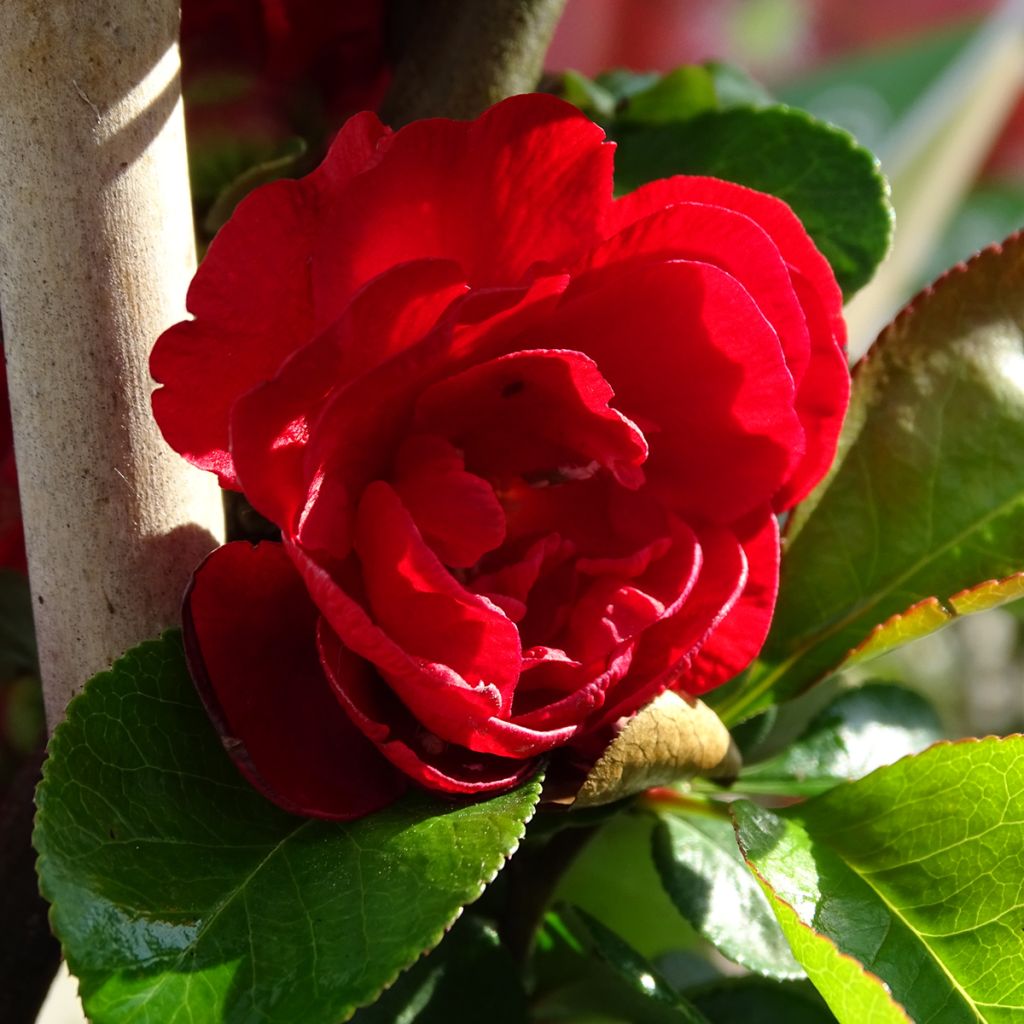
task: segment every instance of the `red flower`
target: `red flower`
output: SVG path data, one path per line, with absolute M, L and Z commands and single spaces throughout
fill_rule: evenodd
M 764 640 L 776 594 L 779 557 L 776 513 L 806 494 L 831 462 L 848 392 L 839 292 L 828 266 L 787 206 L 771 197 L 713 179 L 673 177 L 612 201 L 612 147 L 593 123 L 553 97 L 510 98 L 473 122 L 421 121 L 393 134 L 368 113 L 349 120 L 320 169 L 303 180 L 274 183 L 249 197 L 214 241 L 188 295 L 194 318 L 165 332 L 152 356 L 155 413 L 168 442 L 282 527 L 282 543 L 228 544 L 203 563 L 187 597 L 186 634 L 193 674 L 243 771 L 277 803 L 302 813 L 341 818 L 361 815 L 392 800 L 406 780 L 449 793 L 480 793 L 509 787 L 532 771 L 540 754 L 596 736 L 670 685 L 695 695 L 720 684 L 748 665 Z

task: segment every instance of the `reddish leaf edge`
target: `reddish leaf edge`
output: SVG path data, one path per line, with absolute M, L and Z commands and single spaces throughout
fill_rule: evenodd
M 894 622 L 931 602 L 936 602 L 939 608 L 987 586 L 1004 584 L 1019 576 L 1024 580 L 1024 570 L 1006 577 L 979 581 L 944 599 L 934 595 L 927 595 L 875 625 L 865 637 L 846 652 L 841 659 L 802 686 L 800 690 L 781 700 L 773 700 L 763 707 L 756 702 L 758 698 L 771 691 L 774 674 L 770 674 L 759 680 L 756 690 L 745 691 L 742 687 L 723 704 L 715 704 L 715 709 L 730 728 L 773 706 L 778 706 L 805 694 L 819 684 L 842 670 L 853 656 L 882 630 Z M 851 369 L 851 386 L 855 392 L 860 375 L 889 343 L 891 338 L 908 320 L 912 319 L 922 302 L 949 286 L 981 261 L 995 258 L 1007 252 L 1014 254 L 1019 247 L 1024 259 L 1024 227 L 1001 241 L 988 246 L 950 268 L 914 296 L 881 331 L 866 353 Z M 784 562 L 787 545 L 814 511 L 818 503 L 827 491 L 859 433 L 859 429 L 848 436 L 841 435 L 836 456 L 829 470 L 810 494 L 792 510 L 782 530 L 782 557 Z M 802 653 L 812 645 L 806 644 L 795 653 Z
M 895 1010 L 909 1024 L 916 1024 L 900 1002 L 896 999 L 887 983 L 869 970 L 855 957 L 842 951 L 834 940 L 803 922 L 793 906 L 781 897 L 749 860 L 745 849 L 739 839 L 737 822 L 732 814 L 737 840 L 747 868 L 766 892 L 771 893 L 770 904 L 778 903 L 792 915 L 792 919 L 802 930 L 831 947 L 838 959 L 848 962 L 873 986 L 879 989 Z M 808 979 L 815 983 L 808 973 Z M 824 993 L 819 992 L 824 1000 Z
M 1024 594 L 1013 594 L 975 608 L 957 608 L 958 604 L 989 589 L 994 590 L 1012 583 L 1024 583 L 1024 570 L 1005 577 L 992 578 L 962 589 L 947 597 L 932 595 L 916 602 L 905 609 L 892 615 L 874 627 L 862 641 L 848 650 L 843 658 L 831 672 L 837 672 L 858 661 L 868 661 L 914 641 L 941 631 L 957 620 L 1002 606 L 1022 598 Z M 915 614 L 926 610 L 935 612 L 942 620 L 919 634 L 887 646 L 881 646 L 875 651 L 870 650 L 873 645 L 901 622 L 912 618 Z
M 772 894 L 771 898 L 789 910 L 797 924 L 804 930 L 830 944 L 839 958 L 852 962 L 871 982 L 877 982 L 896 1010 L 904 1015 L 908 1024 L 916 1024 L 901 1003 L 896 999 L 887 983 L 868 969 L 855 957 L 842 951 L 834 940 L 804 923 L 792 905 L 780 897 L 775 889 L 751 862 L 739 835 L 739 825 L 733 807 L 729 807 L 729 812 L 738 846 L 747 867 L 764 889 Z M 841 782 L 836 785 L 852 785 L 857 784 L 877 774 L 891 771 L 907 760 L 937 756 L 940 749 L 970 745 L 991 744 L 1024 741 L 1024 732 L 1015 732 L 1003 736 L 992 734 L 980 737 L 964 737 L 957 739 L 936 741 L 921 751 L 907 754 L 890 764 L 881 766 L 859 779 L 851 782 Z M 799 806 L 825 797 L 830 790 L 792 806 Z M 778 808 L 770 810 L 774 813 Z

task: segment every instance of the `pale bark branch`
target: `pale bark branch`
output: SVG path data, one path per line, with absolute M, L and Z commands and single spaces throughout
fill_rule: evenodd
M 395 127 L 423 117 L 472 118 L 503 98 L 535 88 L 541 74 L 544 57 L 566 0 L 421 0 L 406 7 L 404 32 L 406 39 L 391 89 L 382 108 L 382 120 Z
M 128 647 L 179 621 L 180 598 L 189 573 L 222 534 L 223 513 L 214 480 L 189 468 L 162 440 L 151 417 L 147 357 L 158 332 L 179 318 L 195 259 L 178 72 L 178 3 L 174 0 L 5 0 L 0 5 L 0 290 L 20 487 L 48 722 L 54 728 L 72 694 Z

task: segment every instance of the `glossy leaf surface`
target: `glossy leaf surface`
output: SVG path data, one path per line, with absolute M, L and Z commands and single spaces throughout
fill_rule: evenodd
M 804 972 L 794 959 L 773 912 L 756 881 L 749 873 L 738 850 L 733 829 L 727 821 L 693 816 L 684 818 L 663 812 L 653 839 L 654 860 L 666 890 L 680 912 L 699 933 L 730 959 L 756 973 L 776 978 L 801 978 Z
M 51 919 L 94 1024 L 180 1024 L 197 1021 L 335 1024 L 372 999 L 407 966 L 436 944 L 464 905 L 477 897 L 517 846 L 540 792 L 538 782 L 482 803 L 454 803 L 415 794 L 374 815 L 346 824 L 295 818 L 272 805 L 244 782 L 221 747 L 189 679 L 177 633 L 130 650 L 111 670 L 92 679 L 54 735 L 41 788 L 35 836 L 42 892 L 53 904 Z
M 685 992 L 687 997 L 714 1024 L 811 1024 L 834 1024 L 835 1018 L 809 983 L 781 983 L 752 976 L 726 979 Z
M 738 836 L 749 864 L 763 881 L 796 955 L 843 1024 L 900 1018 L 899 1005 L 916 1024 L 1017 1021 L 1024 1012 L 1024 839 L 1024 737 L 1009 737 L 938 745 L 777 814 L 743 801 L 733 806 Z M 879 991 L 895 1009 L 885 1010 Z
M 618 935 L 592 916 L 576 907 L 560 906 L 556 913 L 548 915 L 541 933 L 534 965 L 539 991 L 533 1000 L 534 1019 L 538 1021 L 566 1020 L 581 1024 L 710 1024 L 690 1002 L 679 994 L 657 969 Z
M 435 950 L 412 966 L 372 1005 L 356 1013 L 352 1024 L 450 1024 L 457 1021 L 481 1020 L 491 1024 L 527 1024 L 527 997 L 522 985 L 519 966 L 501 943 L 494 928 L 479 918 L 469 915 L 463 917 Z
M 881 682 L 868 684 L 843 693 L 812 720 L 804 734 L 777 755 L 745 770 L 737 787 L 743 792 L 761 792 L 791 795 L 813 795 L 831 788 L 840 782 L 858 779 L 877 768 L 914 753 L 943 738 L 944 733 L 936 712 L 924 698 L 903 687 Z
M 852 401 L 833 473 L 792 516 L 782 571 L 781 588 L 772 629 L 761 656 L 746 676 L 708 698 L 728 724 L 737 722 L 798 693 L 834 671 L 862 644 L 876 653 L 950 621 L 954 617 L 1014 598 L 1021 588 L 1013 578 L 1024 566 L 1024 238 L 1016 236 L 953 271 L 916 299 L 885 332 L 856 371 Z

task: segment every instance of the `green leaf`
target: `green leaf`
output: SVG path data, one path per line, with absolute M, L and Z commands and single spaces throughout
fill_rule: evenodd
M 941 744 L 777 814 L 743 801 L 733 805 L 739 842 L 751 867 L 762 881 L 796 954 L 842 1024 L 888 1019 L 878 1007 L 880 983 L 918 1024 L 1014 1021 L 1024 1013 L 1024 788 L 1024 737 Z
M 776 102 L 771 94 L 757 81 L 751 77 L 742 69 L 726 62 L 710 61 L 703 65 L 711 74 L 713 79 L 718 108 L 723 110 L 738 107 L 761 107 L 771 105 Z
M 760 659 L 744 677 L 707 699 L 730 725 L 797 694 L 844 665 L 859 646 L 862 660 L 968 614 L 1019 596 L 1024 586 L 1016 573 L 1024 567 L 1024 238 L 1016 236 L 952 271 L 916 299 L 885 332 L 856 371 L 853 396 L 834 468 L 819 489 L 794 512 L 789 528 L 775 619 Z
M 632 124 L 655 125 L 683 120 L 716 107 L 717 99 L 714 76 L 710 68 L 698 65 L 686 65 L 677 68 L 661 77 L 653 84 L 629 97 L 625 102 L 618 118 L 618 124 Z
M 404 968 L 437 943 L 465 904 L 477 898 L 517 846 L 540 793 L 539 782 L 479 803 L 448 802 L 415 792 L 391 807 L 349 824 L 297 818 L 277 809 L 245 783 L 225 754 L 190 683 L 179 636 L 174 633 L 131 650 L 108 671 L 90 681 L 53 737 L 39 793 L 35 841 L 42 892 L 53 903 L 51 918 L 93 1024 L 182 1024 L 195 1021 L 333 1024 L 374 998 Z
M 230 218 L 239 202 L 257 187 L 285 177 L 294 177 L 299 173 L 308 150 L 307 142 L 296 135 L 284 141 L 271 155 L 248 167 L 221 188 L 203 220 L 203 230 L 211 238 Z
M 655 817 L 646 813 L 622 813 L 607 822 L 582 850 L 563 877 L 555 894 L 555 898 L 581 907 L 613 929 L 644 956 L 653 957 L 692 945 L 696 939 L 692 929 L 678 913 L 663 887 L 650 855 Z
M 538 953 L 543 990 L 533 1000 L 534 1018 L 542 1021 L 567 1020 L 575 1024 L 617 1022 L 628 1024 L 708 1024 L 705 1018 L 663 978 L 654 967 L 624 940 L 592 916 L 577 908 L 562 906 L 546 919 Z M 549 959 L 557 959 L 557 969 L 544 962 Z
M 614 99 L 616 104 L 628 99 L 632 96 L 654 86 L 662 76 L 657 72 L 637 72 L 622 68 L 617 68 L 603 72 L 596 77 L 595 83 L 610 94 Z
M 756 882 L 749 874 L 737 849 L 734 832 L 728 821 L 662 814 L 653 836 L 653 856 L 663 884 L 679 911 L 698 932 L 730 959 L 752 971 L 775 978 L 800 978 L 804 972 L 794 959 L 770 906 Z
M 675 124 L 616 129 L 616 189 L 626 193 L 651 180 L 675 174 L 712 175 L 778 196 L 791 206 L 830 263 L 847 297 L 866 283 L 888 251 L 891 235 L 891 215 L 886 184 L 871 153 L 859 147 L 851 136 L 800 111 L 780 106 L 757 109 L 738 109 L 710 112 Z
M 519 966 L 501 943 L 495 929 L 488 923 L 473 915 L 468 915 L 458 922 L 437 948 L 410 968 L 376 1003 L 356 1013 L 352 1024 L 449 1024 L 453 1022 L 479 1020 L 492 1024 L 527 1024 L 527 997 L 521 981 Z
M 585 944 L 593 954 L 610 967 L 636 996 L 672 1011 L 666 1018 L 689 1024 L 705 1024 L 703 1017 L 688 1004 L 659 973 L 656 969 L 621 938 L 595 918 L 579 908 L 562 911 L 563 923 L 567 918 L 575 934 L 583 937 Z
M 593 120 L 603 122 L 611 119 L 615 114 L 616 98 L 611 92 L 583 74 L 570 69 L 564 71 L 558 84 L 558 91 L 561 97 L 579 108 Z
M 835 1018 L 813 988 L 807 983 L 769 981 L 763 978 L 749 977 L 723 979 L 685 992 L 688 999 L 714 1024 L 816 1024 L 834 1024 Z
M 813 719 L 802 736 L 774 757 L 745 769 L 736 787 L 743 792 L 794 795 L 816 795 L 843 781 L 853 781 L 904 756 L 919 752 L 944 736 L 941 722 L 930 704 L 913 691 L 893 684 L 876 682 L 843 693 Z
M 790 905 L 772 897 L 772 904 L 794 952 L 841 1024 L 915 1024 L 901 1005 L 894 1000 L 888 987 L 881 979 L 865 970 L 857 960 L 842 953 L 830 939 L 805 925 Z

